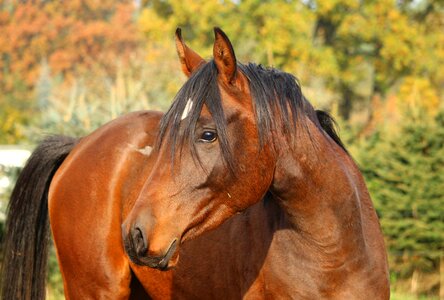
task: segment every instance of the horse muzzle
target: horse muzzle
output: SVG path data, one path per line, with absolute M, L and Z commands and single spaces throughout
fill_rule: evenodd
M 178 260 L 178 247 L 179 241 L 176 237 L 170 242 L 166 250 L 160 251 L 156 251 L 150 250 L 150 244 L 141 228 L 137 226 L 132 227 L 128 232 L 124 229 L 125 225 L 122 225 L 122 232 L 125 251 L 133 263 L 142 266 L 146 266 L 162 270 L 166 270 L 175 266 Z

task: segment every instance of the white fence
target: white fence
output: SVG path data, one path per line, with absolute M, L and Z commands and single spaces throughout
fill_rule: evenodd
M 27 147 L 10 145 L 0 145 L 0 221 L 4 221 L 5 217 L 5 212 L 7 204 L 5 200 L 6 196 L 5 194 L 13 183 L 8 175 L 8 171 L 13 168 L 19 168 L 23 167 L 29 157 L 31 153 L 31 147 Z

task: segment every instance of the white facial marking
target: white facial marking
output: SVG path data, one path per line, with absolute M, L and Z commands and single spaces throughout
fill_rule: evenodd
M 128 144 L 130 148 L 131 148 L 136 151 L 142 154 L 142 155 L 149 156 L 151 153 L 153 149 L 154 148 L 148 145 L 143 148 L 138 148 L 137 146 L 130 144 Z
M 146 156 L 149 156 L 151 153 L 153 149 L 154 148 L 150 146 L 146 146 L 146 147 L 139 149 L 137 149 L 137 151 Z
M 193 104 L 193 99 L 192 101 L 190 97 L 187 102 L 181 117 L 181 120 L 183 120 L 188 117 L 188 115 L 190 112 L 192 108 Z

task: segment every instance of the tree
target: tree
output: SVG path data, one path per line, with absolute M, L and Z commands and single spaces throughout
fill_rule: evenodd
M 0 101 L 1 105 L 0 118 L 0 124 L 6 123 L 13 124 L 3 129 L 3 140 L 7 141 L 23 139 L 24 134 L 19 125 L 30 122 L 37 115 L 38 105 L 36 100 L 35 87 L 39 79 L 42 67 L 47 62 L 51 71 L 50 76 L 59 82 L 68 83 L 72 82 L 75 77 L 87 74 L 94 69 L 109 76 L 116 75 L 116 61 L 127 62 L 139 49 L 140 36 L 133 20 L 134 2 L 129 0 L 115 1 L 76 0 L 64 2 L 56 1 L 21 1 L 13 0 L 0 5 Z
M 412 277 L 412 291 L 417 292 L 417 276 L 419 272 L 425 273 L 439 270 L 440 260 L 444 251 L 444 110 L 434 116 L 422 108 L 407 108 L 398 131 L 390 133 L 377 132 L 359 152 L 359 161 L 375 203 L 391 256 L 391 264 L 392 270 L 401 277 Z M 439 285 L 440 281 L 436 280 L 435 285 Z

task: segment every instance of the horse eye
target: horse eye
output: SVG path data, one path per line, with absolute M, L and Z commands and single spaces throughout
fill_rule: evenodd
M 216 132 L 212 131 L 204 131 L 201 136 L 199 140 L 200 141 L 207 143 L 209 143 L 213 142 L 217 139 L 217 135 Z

